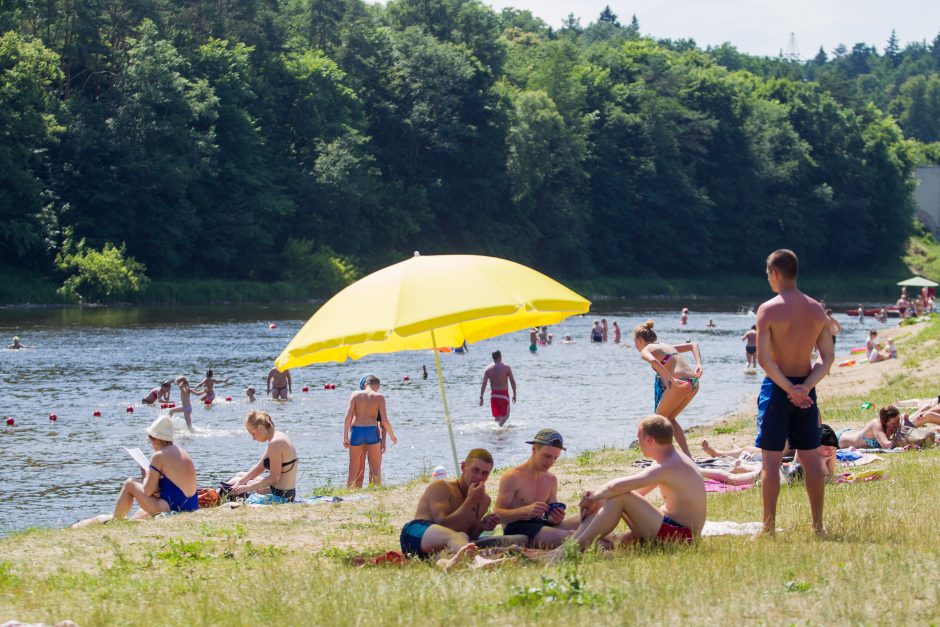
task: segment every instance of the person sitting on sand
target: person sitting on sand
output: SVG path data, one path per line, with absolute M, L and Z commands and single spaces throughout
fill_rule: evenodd
M 170 381 L 166 380 L 161 383 L 160 387 L 152 389 L 142 400 L 142 404 L 155 404 L 156 402 L 169 403 L 170 401 L 170 395 L 172 386 Z
M 652 414 L 641 421 L 637 429 L 638 445 L 643 454 L 655 461 L 652 465 L 636 474 L 612 480 L 593 491 L 584 491 L 580 504 L 581 523 L 574 535 L 580 549 L 585 550 L 597 540 L 608 537 L 624 519 L 629 529 L 616 543 L 657 540 L 662 541 L 689 542 L 701 534 L 706 519 L 707 505 L 704 482 L 698 468 L 690 458 L 676 450 L 673 443 L 674 426 L 666 417 Z M 657 486 L 665 503 L 658 509 L 644 497 Z M 564 558 L 564 547 L 560 547 L 550 554 L 550 559 Z
M 557 479 L 549 470 L 565 448 L 560 434 L 553 429 L 541 429 L 532 441 L 526 441 L 532 445 L 530 458 L 522 464 L 509 470 L 501 478 L 494 512 L 500 517 L 505 535 L 523 534 L 528 538 L 528 547 L 543 548 L 553 548 L 559 546 L 571 535 L 579 520 L 577 516 L 565 518 L 565 505 L 557 502 Z
M 674 425 L 674 437 L 682 452 L 691 458 L 691 454 L 682 428 L 677 422 L 677 417 L 698 393 L 700 379 L 703 373 L 698 343 L 692 342 L 673 345 L 658 342 L 657 335 L 653 329 L 655 323 L 650 319 L 644 323 L 636 326 L 633 331 L 634 344 L 642 359 L 648 362 L 656 374 L 654 381 L 654 404 L 657 415 L 665 416 Z M 681 356 L 682 352 L 691 352 L 695 361 L 694 371 Z
M 181 399 L 181 406 L 170 409 L 169 416 L 179 413 L 183 413 L 187 426 L 191 430 L 193 429 L 192 424 L 192 403 L 191 396 L 193 392 L 189 386 L 188 379 L 184 376 L 180 376 L 175 379 L 175 382 L 179 387 Z
M 287 401 L 292 391 L 292 382 L 289 370 L 281 371 L 275 367 L 269 371 L 266 384 L 267 388 L 267 392 L 275 400 L 280 400 Z
M 878 334 L 877 330 L 873 329 L 869 332 L 869 336 L 866 341 L 866 356 L 870 355 L 875 348 L 876 340 Z
M 167 416 L 160 416 L 145 430 L 154 452 L 149 462 L 149 468 L 145 473 L 142 468 L 143 483 L 128 478 L 124 483 L 112 515 L 98 516 L 76 523 L 73 528 L 125 519 L 136 499 L 139 508 L 132 518 L 137 520 L 168 512 L 185 512 L 198 510 L 196 471 L 192 460 L 188 453 L 174 444 L 173 421 Z
M 848 428 L 841 430 L 838 434 L 839 448 L 845 448 L 854 447 L 859 448 L 890 449 L 895 447 L 894 439 L 899 431 L 901 419 L 899 410 L 892 404 L 879 409 L 879 417 L 870 421 L 861 429 Z
M 888 338 L 886 346 L 884 352 L 889 359 L 897 359 L 898 355 L 897 347 L 895 346 L 893 338 Z
M 479 448 L 470 450 L 465 460 L 460 464 L 461 474 L 456 480 L 434 480 L 425 490 L 419 501 L 413 520 L 403 526 L 400 536 L 402 554 L 424 558 L 446 549 L 453 553 L 478 538 L 481 531 L 492 531 L 500 521 L 497 514 L 487 514 L 491 501 L 485 490 L 485 484 L 493 467 L 493 458 L 487 450 Z
M 259 460 L 249 471 L 238 473 L 228 481 L 223 483 L 223 490 L 234 496 L 251 494 L 268 495 L 266 502 L 281 503 L 295 501 L 298 457 L 294 446 L 286 434 L 276 429 L 272 417 L 267 413 L 255 410 L 250 412 L 245 419 L 245 428 L 255 442 L 268 442 L 265 452 Z M 258 479 L 266 470 L 268 475 Z
M 747 453 L 747 459 L 738 459 L 729 471 L 718 469 L 701 469 L 703 477 L 732 485 L 740 485 L 752 482 L 759 478 L 761 469 L 761 450 L 752 446 L 736 447 L 724 450 L 719 450 L 711 447 L 707 440 L 702 440 L 702 446 L 706 453 L 715 457 L 739 457 L 743 453 Z M 835 474 L 836 453 L 838 449 L 838 438 L 832 427 L 823 423 L 820 427 L 820 445 L 817 450 L 820 459 L 822 463 L 825 476 L 829 477 Z M 800 464 L 798 451 L 786 446 L 783 452 L 783 457 L 793 456 L 796 464 Z M 791 469 L 782 467 L 781 472 L 788 477 Z
M 886 351 L 884 351 L 884 347 L 882 343 L 878 342 L 880 343 L 876 343 L 868 356 L 869 363 L 875 363 L 888 360 L 889 357 Z

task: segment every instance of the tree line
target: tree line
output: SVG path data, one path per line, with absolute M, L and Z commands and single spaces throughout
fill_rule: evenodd
M 384 7 L 355 0 L 6 0 L 0 27 L 0 266 L 56 276 L 74 296 L 136 288 L 145 277 L 291 280 L 331 292 L 361 274 L 421 251 L 481 253 L 511 258 L 564 278 L 641 273 L 676 276 L 759 268 L 769 249 L 795 247 L 805 264 L 825 272 L 865 270 L 898 258 L 912 224 L 912 166 L 940 155 L 940 39 L 900 47 L 894 34 L 882 53 L 863 43 L 806 61 L 745 55 L 729 44 L 701 50 L 693 41 L 658 40 L 642 33 L 636 17 L 624 24 L 609 8 L 585 26 L 573 15 L 555 29 L 524 10 L 494 11 L 477 0 L 390 0 Z

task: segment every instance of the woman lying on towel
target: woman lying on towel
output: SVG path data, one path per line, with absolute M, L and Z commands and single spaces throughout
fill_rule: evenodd
M 758 461 L 739 461 L 728 471 L 717 469 L 700 469 L 701 474 L 708 479 L 731 485 L 742 485 L 752 483 L 761 476 L 762 466 Z M 824 424 L 820 426 L 820 445 L 818 449 L 819 456 L 824 466 L 824 472 L 827 477 L 835 474 L 836 456 L 838 440 L 834 431 L 828 425 Z M 714 456 L 734 456 L 746 452 L 755 456 L 760 453 L 760 449 L 748 446 L 721 451 L 710 446 L 707 441 L 702 441 L 702 447 L 710 454 Z M 786 449 L 783 456 L 796 454 L 795 462 L 786 467 L 780 467 L 785 479 L 801 475 L 798 452 Z
M 899 431 L 901 420 L 900 412 L 895 406 L 889 405 L 879 410 L 879 417 L 870 421 L 861 429 L 848 428 L 841 430 L 838 434 L 839 448 L 845 448 L 851 447 L 879 449 L 890 449 L 895 447 L 895 439 Z
M 232 479 L 222 484 L 222 495 L 238 496 L 252 494 L 258 495 L 248 499 L 249 503 L 265 504 L 294 502 L 296 494 L 297 465 L 298 461 L 295 447 L 284 433 L 275 429 L 274 421 L 269 414 L 261 411 L 251 411 L 246 418 L 245 427 L 254 441 L 269 443 L 261 459 L 249 471 L 236 474 Z M 256 478 L 263 474 L 267 469 L 267 477 Z
M 76 523 L 73 528 L 125 519 L 136 499 L 139 508 L 132 518 L 137 520 L 154 516 L 160 513 L 194 511 L 198 509 L 196 474 L 193 462 L 188 453 L 173 443 L 173 422 L 168 416 L 160 416 L 146 430 L 154 453 L 150 459 L 149 466 L 141 482 L 128 478 L 124 483 L 112 515 L 101 515 Z

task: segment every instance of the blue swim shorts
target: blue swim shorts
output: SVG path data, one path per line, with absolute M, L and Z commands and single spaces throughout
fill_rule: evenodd
M 400 542 L 402 553 L 408 556 L 416 556 L 422 558 L 429 556 L 421 550 L 421 541 L 427 529 L 434 523 L 429 520 L 416 519 L 405 524 L 402 529 L 400 536 Z
M 378 428 L 374 426 L 352 426 L 350 436 L 350 446 L 371 445 L 380 443 L 380 438 L 378 432 Z
M 785 392 L 768 377 L 763 380 L 758 400 L 757 430 L 756 447 L 770 451 L 783 451 L 787 440 L 795 450 L 807 450 L 816 449 L 820 443 L 819 416 L 815 390 L 811 391 L 809 396 L 813 401 L 811 408 L 803 409 L 791 403 Z M 797 385 L 802 383 L 807 377 L 788 377 L 791 383 Z

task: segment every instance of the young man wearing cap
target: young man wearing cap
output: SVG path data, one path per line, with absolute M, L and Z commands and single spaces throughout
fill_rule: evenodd
M 511 368 L 502 362 L 501 352 L 497 350 L 492 353 L 493 362 L 484 371 L 480 397 L 480 406 L 484 404 L 484 395 L 488 382 L 491 387 L 491 393 L 490 402 L 492 415 L 501 428 L 509 418 L 510 410 L 510 401 L 516 403 L 516 383 Z M 509 390 L 510 384 L 512 388 L 512 395 L 510 400 Z
M 622 519 L 628 524 L 629 531 L 621 538 L 621 542 L 642 540 L 689 541 L 700 534 L 706 519 L 706 495 L 703 480 L 696 465 L 691 459 L 675 450 L 673 443 L 673 426 L 669 420 L 659 415 L 652 415 L 641 421 L 637 431 L 638 445 L 643 454 L 655 462 L 637 474 L 609 481 L 596 490 L 584 492 L 580 505 L 582 522 L 574 536 L 583 551 L 596 540 L 603 538 L 615 530 Z M 664 502 L 662 508 L 657 508 L 643 497 L 658 486 Z M 560 547 L 547 556 L 552 560 L 564 558 L 564 548 Z
M 112 516 L 98 516 L 77 523 L 72 527 L 78 527 L 126 518 L 136 499 L 140 507 L 132 519 L 147 518 L 163 512 L 195 511 L 198 507 L 196 472 L 192 459 L 187 452 L 173 443 L 174 429 L 172 419 L 167 416 L 160 416 L 146 430 L 154 452 L 149 461 L 149 469 L 142 469 L 143 483 L 129 478 L 124 482 Z
M 400 541 L 403 554 L 423 558 L 445 549 L 455 552 L 478 537 L 481 531 L 490 531 L 500 522 L 496 514 L 486 514 L 492 499 L 485 493 L 485 484 L 493 466 L 493 458 L 487 450 L 478 448 L 470 451 L 461 465 L 461 474 L 455 481 L 435 480 L 428 486 L 419 501 L 414 519 L 403 526 Z
M 762 468 L 763 533 L 774 534 L 776 527 L 776 509 L 780 486 L 780 469 L 784 446 L 787 441 L 797 450 L 805 473 L 805 481 L 814 531 L 821 536 L 826 533 L 823 525 L 824 477 L 817 449 L 820 443 L 819 411 L 816 402 L 815 387 L 827 374 L 834 360 L 834 350 L 829 320 L 820 304 L 799 291 L 797 286 L 798 260 L 792 251 L 780 248 L 769 255 L 766 264 L 768 282 L 777 296 L 760 305 L 756 316 L 758 361 L 766 374 L 758 399 L 758 433 L 755 445 L 762 450 Z M 813 348 L 818 349 L 819 359 L 812 361 Z
M 554 548 L 564 543 L 578 525 L 579 517 L 573 516 L 565 519 L 565 505 L 557 502 L 557 478 L 548 471 L 565 448 L 560 434 L 553 429 L 543 429 L 527 444 L 532 444 L 531 456 L 526 462 L 508 471 L 501 477 L 497 499 L 494 509 L 504 527 L 504 535 L 526 535 L 529 547 L 544 548 Z

